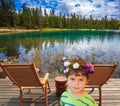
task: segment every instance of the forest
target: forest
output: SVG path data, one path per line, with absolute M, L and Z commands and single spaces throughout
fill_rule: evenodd
M 16 11 L 16 8 L 14 4 L 14 0 L 0 0 L 0 27 L 17 28 L 34 29 L 52 28 L 69 29 L 99 29 L 103 30 L 107 29 L 108 30 L 116 30 L 120 29 L 120 20 L 114 19 L 113 18 L 109 19 L 108 20 L 107 16 L 103 17 L 100 19 L 93 19 L 95 18 L 91 15 L 90 14 L 89 18 L 85 18 L 87 17 L 81 15 L 77 15 L 74 13 L 69 14 L 65 14 L 59 13 L 59 15 L 55 15 L 55 10 L 52 10 L 52 8 L 49 12 L 45 9 L 47 8 L 43 9 L 42 9 L 41 5 L 39 8 L 30 8 L 23 4 L 22 9 L 18 11 Z

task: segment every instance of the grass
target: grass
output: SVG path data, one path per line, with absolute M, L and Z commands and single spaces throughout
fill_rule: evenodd
M 6 27 L 1 27 L 0 30 L 0 35 L 13 33 L 17 33 L 30 32 L 40 31 L 44 32 L 49 31 L 59 31 L 63 30 L 61 31 L 66 30 L 90 30 L 88 29 L 68 29 L 54 28 L 42 28 L 41 30 L 39 29 L 33 29 L 19 28 L 15 28 L 17 29 L 13 28 L 10 29 Z

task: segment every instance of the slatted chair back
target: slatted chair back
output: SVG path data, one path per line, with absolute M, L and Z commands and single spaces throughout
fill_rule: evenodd
M 40 78 L 39 74 L 38 73 L 34 64 L 1 64 L 1 67 L 2 69 L 12 82 L 17 85 L 20 89 L 20 106 L 23 106 L 23 103 L 29 102 L 28 103 L 34 102 L 35 104 L 35 101 L 25 101 L 23 100 L 23 96 L 22 94 L 24 89 L 26 88 L 30 90 L 31 88 L 40 87 L 42 88 L 45 94 L 45 98 L 44 102 L 43 100 L 41 101 L 37 101 L 39 102 L 37 103 L 42 102 L 46 103 L 46 106 L 48 106 L 48 95 L 47 97 L 48 90 L 47 92 L 48 88 L 50 93 L 50 88 L 48 80 L 48 77 L 49 73 L 46 73 L 44 77 L 45 78 Z
M 117 67 L 117 65 L 115 64 L 94 64 L 95 72 L 94 74 L 90 74 L 89 77 L 89 81 L 86 87 L 87 88 L 92 88 L 92 90 L 90 92 L 92 93 L 94 90 L 94 88 L 98 88 L 99 93 L 98 97 L 99 95 L 99 98 L 94 100 L 99 101 L 99 106 L 102 106 L 102 86 L 107 83 L 107 82 L 115 71 Z

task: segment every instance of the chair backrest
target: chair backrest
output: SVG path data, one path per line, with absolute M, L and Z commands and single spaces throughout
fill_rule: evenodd
M 19 87 L 23 87 L 27 86 L 31 87 L 38 86 L 42 85 L 38 74 L 37 72 L 34 64 L 1 64 L 1 66 L 3 70 L 6 74 L 11 80 L 13 82 Z
M 117 67 L 117 65 L 115 64 L 96 64 L 94 65 L 95 71 L 95 73 L 94 74 L 90 74 L 89 77 L 89 81 L 87 85 L 97 85 L 101 86 L 106 83 L 111 76 L 115 71 L 115 70 Z

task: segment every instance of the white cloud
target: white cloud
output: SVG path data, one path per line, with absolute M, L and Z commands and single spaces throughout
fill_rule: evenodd
M 68 5 L 63 3 L 61 3 L 57 6 L 56 13 L 58 16 L 61 12 L 64 16 L 64 14 L 70 14 L 70 8 L 72 8 Z
M 50 8 L 55 9 L 55 11 L 57 15 L 61 12 L 64 14 L 70 14 L 75 12 L 78 15 L 80 15 L 88 17 L 91 15 L 95 17 L 93 18 L 105 17 L 103 16 L 108 16 L 108 18 L 116 18 L 120 20 L 120 8 L 119 4 L 120 6 L 120 1 L 118 0 L 15 0 L 17 4 L 18 3 L 26 3 L 27 5 L 28 6 L 33 8 L 34 7 L 38 7 L 42 6 L 43 8 L 47 7 L 45 8 Z
M 75 12 L 77 15 L 80 15 L 88 17 L 91 15 L 93 15 L 94 18 L 98 18 L 108 16 L 108 18 L 113 18 L 111 17 L 115 18 L 120 19 L 120 17 L 119 10 L 120 12 L 119 4 L 119 0 L 107 2 L 104 1 L 106 0 L 94 0 L 90 2 L 87 0 L 64 0 L 65 1 L 60 1 L 60 4 L 59 4 L 58 5 L 57 9 L 56 12 L 58 13 L 59 10 L 61 10 L 65 12 L 64 9 L 64 8 L 68 11 L 66 12 L 73 13 Z M 62 3 L 63 3 L 62 5 L 61 4 Z M 61 5 L 60 7 L 59 5 L 60 5 Z

